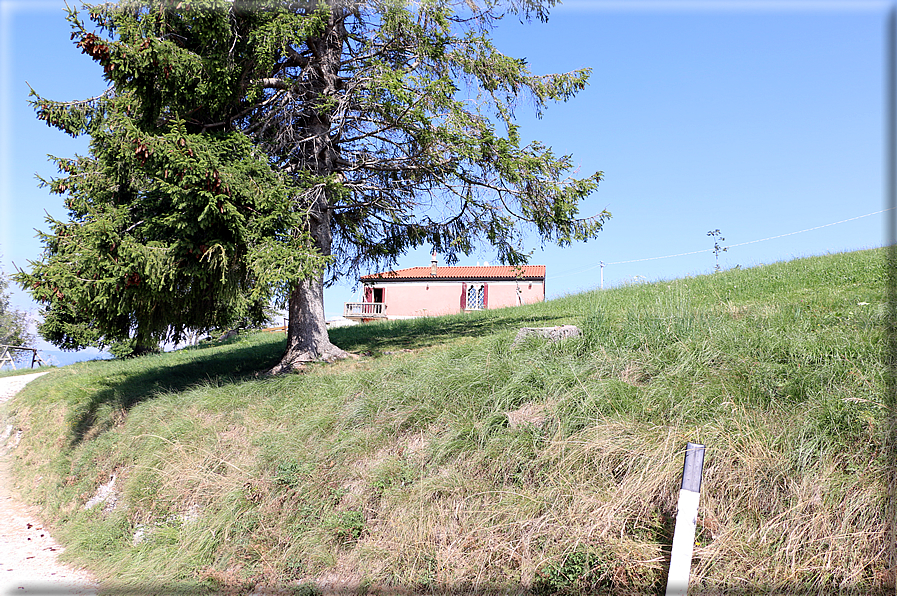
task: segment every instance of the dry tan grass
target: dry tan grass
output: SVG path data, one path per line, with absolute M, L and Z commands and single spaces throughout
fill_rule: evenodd
M 545 423 L 548 418 L 549 411 L 553 408 L 553 404 L 538 404 L 528 403 L 513 411 L 506 412 L 508 420 L 509 428 L 515 429 L 529 425 L 540 429 Z
M 651 377 L 644 369 L 642 366 L 634 362 L 629 362 L 624 367 L 620 375 L 620 379 L 627 384 L 639 387 L 646 386 L 649 382 Z
M 338 567 L 351 570 L 351 578 L 372 587 L 437 586 L 446 593 L 527 591 L 549 563 L 560 564 L 567 554 L 585 550 L 603 553 L 607 563 L 602 576 L 619 593 L 636 592 L 662 579 L 669 557 L 658 534 L 671 524 L 675 512 L 683 446 L 686 438 L 680 429 L 642 426 L 631 421 L 603 420 L 579 436 L 551 440 L 540 457 L 550 471 L 540 485 L 497 489 L 479 475 L 480 462 L 464 457 L 422 483 L 390 491 L 369 506 L 366 533 L 348 552 L 337 556 Z M 883 531 L 870 527 L 880 498 L 861 482 L 843 486 L 838 496 L 827 493 L 839 471 L 829 466 L 819 478 L 790 482 L 781 464 L 782 456 L 745 428 L 742 436 L 707 428 L 708 441 L 712 439 L 703 489 L 698 538 L 692 576 L 696 586 L 783 587 L 826 577 L 850 588 L 875 574 L 884 544 Z M 351 582 L 338 582 L 330 570 L 317 577 L 326 584 L 346 588 Z M 392 449 L 384 448 L 375 453 L 374 463 L 399 450 L 398 442 Z M 758 511 L 756 518 L 744 517 L 744 511 Z

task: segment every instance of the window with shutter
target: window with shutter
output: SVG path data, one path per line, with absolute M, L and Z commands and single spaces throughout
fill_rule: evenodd
M 479 310 L 485 308 L 485 286 L 482 284 L 472 284 L 467 287 L 466 296 L 466 310 Z

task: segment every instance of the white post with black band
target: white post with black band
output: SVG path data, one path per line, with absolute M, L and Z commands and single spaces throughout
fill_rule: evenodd
M 696 527 L 705 448 L 703 444 L 688 442 L 686 450 L 677 510 L 666 596 L 683 596 L 687 594 Z

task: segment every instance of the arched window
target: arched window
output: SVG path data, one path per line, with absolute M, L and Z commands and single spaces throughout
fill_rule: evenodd
M 470 310 L 485 309 L 485 288 L 483 284 L 472 284 L 468 287 L 466 299 L 466 309 Z

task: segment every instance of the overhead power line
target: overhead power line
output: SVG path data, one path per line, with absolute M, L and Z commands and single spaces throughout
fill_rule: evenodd
M 866 214 L 802 230 L 787 233 L 765 238 L 726 246 L 725 248 L 729 248 L 747 245 L 794 235 L 848 222 L 894 210 L 896 208 L 889 208 Z M 603 263 L 604 266 L 624 264 L 671 258 L 715 251 L 714 247 L 706 249 L 661 256 L 627 260 L 607 263 Z M 602 266 L 602 262 L 584 269 L 567 272 L 547 279 L 556 279 L 571 275 L 578 275 Z
M 876 212 L 854 217 L 837 222 L 822 225 L 807 229 L 775 236 L 767 238 L 729 245 L 726 248 L 736 247 L 779 238 L 819 229 L 840 224 L 870 216 L 880 214 L 894 209 L 893 206 L 892 208 L 881 210 Z

